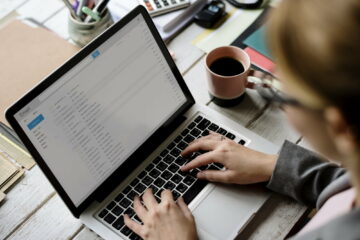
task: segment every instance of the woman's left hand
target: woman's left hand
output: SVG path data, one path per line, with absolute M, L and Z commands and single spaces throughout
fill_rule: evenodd
M 161 192 L 161 203 L 157 202 L 153 194 L 151 189 L 147 189 L 143 196 L 144 206 L 140 201 L 139 197 L 135 197 L 134 202 L 134 209 L 137 215 L 142 221 L 143 225 L 140 224 L 132 220 L 126 215 L 124 215 L 125 224 L 133 231 L 143 239 L 155 240 L 167 240 L 186 239 L 188 240 L 197 239 L 197 233 L 194 219 L 191 212 L 182 198 L 179 198 L 177 202 L 174 201 L 172 194 L 168 189 Z

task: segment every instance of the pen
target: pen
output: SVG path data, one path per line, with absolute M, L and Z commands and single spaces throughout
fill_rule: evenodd
M 98 13 L 93 11 L 89 8 L 84 6 L 82 9 L 82 12 L 88 15 L 86 19 L 88 19 L 90 16 L 90 19 L 94 19 L 95 21 L 99 21 L 101 19 Z M 88 23 L 91 21 L 87 21 L 85 20 L 86 23 Z
M 83 13 L 82 10 L 83 6 L 87 4 L 87 0 L 80 0 L 76 1 L 78 2 L 78 7 L 76 13 L 79 18 L 82 18 L 83 17 Z
M 102 13 L 101 12 L 105 9 L 107 4 L 108 4 L 109 0 L 103 0 L 101 1 L 94 7 L 92 11 L 98 15 Z M 85 22 L 87 23 L 91 21 L 92 17 L 90 15 L 86 17 Z
M 62 0 L 66 6 L 69 10 L 71 15 L 75 16 L 73 17 L 80 21 L 82 20 L 80 19 L 79 19 L 74 10 L 72 6 L 68 0 Z

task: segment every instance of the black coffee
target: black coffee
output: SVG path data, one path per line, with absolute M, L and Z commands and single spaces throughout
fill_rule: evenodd
M 210 70 L 215 73 L 219 75 L 226 76 L 232 76 L 237 75 L 243 72 L 244 72 L 244 68 L 242 64 L 237 60 L 233 58 L 228 57 L 224 57 L 216 60 L 210 65 Z

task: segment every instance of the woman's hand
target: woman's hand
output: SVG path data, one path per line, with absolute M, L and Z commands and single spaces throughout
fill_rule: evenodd
M 183 171 L 188 171 L 195 168 L 215 162 L 225 165 L 226 170 L 205 170 L 198 173 L 197 178 L 217 182 L 241 184 L 248 184 L 268 181 L 270 178 L 275 167 L 278 156 L 262 153 L 243 146 L 214 132 L 210 132 L 208 136 L 197 139 L 188 146 L 182 153 L 183 156 L 188 156 L 197 151 L 208 151 L 197 157 L 185 165 L 180 169 Z
M 153 194 L 151 189 L 147 189 L 143 196 L 144 206 L 140 201 L 139 197 L 135 197 L 134 202 L 134 210 L 143 223 L 143 226 L 130 219 L 126 214 L 124 217 L 125 223 L 128 227 L 142 238 L 152 240 L 173 240 L 177 239 L 181 240 L 186 239 L 190 240 L 197 239 L 197 233 L 194 219 L 190 211 L 182 198 L 178 199 L 177 204 L 173 199 L 172 193 L 168 190 L 161 191 L 161 202 L 158 204 Z

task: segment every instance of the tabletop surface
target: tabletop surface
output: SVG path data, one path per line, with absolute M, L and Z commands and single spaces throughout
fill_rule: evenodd
M 102 239 L 98 235 L 86 227 L 77 219 L 73 217 L 39 168 L 35 166 L 30 171 L 26 171 L 23 178 L 7 193 L 6 199 L 0 206 L 0 239 Z M 279 146 L 286 139 L 299 144 L 303 143 L 301 136 L 290 127 L 281 109 L 268 104 L 253 90 L 248 90 L 244 99 L 238 106 L 230 108 L 223 108 L 212 103 L 207 91 L 204 64 L 204 52 L 192 44 L 192 40 L 205 30 L 192 23 L 174 39 L 168 43 L 168 48 L 176 54 L 176 63 L 196 101 L 218 111 L 261 136 Z M 238 239 L 283 239 L 306 212 L 306 207 L 287 197 L 273 193 L 270 198 L 259 212 L 249 223 L 243 232 L 239 235 Z M 0 26 L 5 22 L 18 16 L 32 17 L 65 39 L 68 39 L 66 19 L 67 19 L 67 10 L 60 0 L 3 0 L 0 7 Z M 9 4 L 6 8 L 4 4 Z M 32 9 L 37 9 L 35 13 Z

